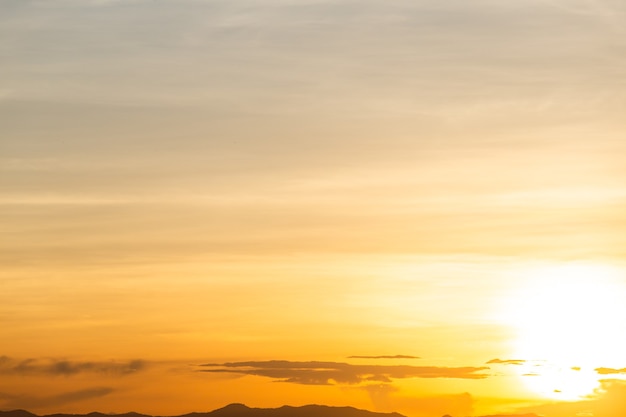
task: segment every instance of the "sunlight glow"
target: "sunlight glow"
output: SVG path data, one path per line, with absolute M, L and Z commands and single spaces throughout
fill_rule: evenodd
M 506 320 L 517 330 L 515 357 L 526 361 L 516 369 L 526 385 L 532 390 L 544 396 L 566 400 L 574 400 L 592 394 L 601 379 L 606 379 L 608 375 L 600 375 L 595 369 L 603 367 L 622 368 L 626 363 L 623 354 L 626 349 L 626 335 L 623 330 L 626 323 L 626 307 L 623 301 L 626 294 L 625 273 L 617 268 L 603 265 L 573 263 L 569 264 L 545 266 L 524 271 L 523 284 L 507 307 Z M 620 377 L 619 373 L 608 377 Z

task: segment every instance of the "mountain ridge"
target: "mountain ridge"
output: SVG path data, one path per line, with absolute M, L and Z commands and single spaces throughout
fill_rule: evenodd
M 0 410 L 0 417 L 406 417 L 405 415 L 395 412 L 386 413 L 370 411 L 348 406 L 332 406 L 313 404 L 301 406 L 292 406 L 286 405 L 276 408 L 253 408 L 240 403 L 232 403 L 220 408 L 206 412 L 193 412 L 172 416 L 152 415 L 134 412 L 129 412 L 117 414 L 111 413 L 92 412 L 83 414 L 59 413 L 38 415 L 23 409 L 4 411 Z M 537 414 L 529 414 L 503 415 L 492 415 L 483 417 L 538 417 Z M 449 414 L 443 417 L 451 417 Z
M 193 412 L 172 416 L 152 415 L 134 412 L 118 413 L 103 413 L 99 412 L 79 413 L 68 413 L 36 414 L 26 410 L 20 409 L 4 411 L 0 410 L 0 417 L 407 417 L 399 413 L 393 412 L 389 413 L 375 412 L 348 406 L 331 406 L 312 404 L 301 406 L 292 406 L 286 405 L 276 408 L 253 408 L 240 403 L 233 403 L 211 411 L 203 412 Z

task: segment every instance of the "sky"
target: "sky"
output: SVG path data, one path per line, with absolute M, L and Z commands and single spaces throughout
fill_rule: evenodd
M 314 404 L 339 405 L 423 417 L 539 414 L 548 417 L 622 417 L 626 409 L 626 197 L 626 5 L 620 0 L 384 0 L 0 0 L 0 403 L 0 410 L 23 408 L 37 413 L 138 412 L 166 415 L 212 410 L 236 401 L 254 407 Z

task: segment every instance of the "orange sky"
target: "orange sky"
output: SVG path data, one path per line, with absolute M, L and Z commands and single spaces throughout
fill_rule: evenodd
M 626 216 L 625 34 L 626 7 L 614 0 L 533 0 L 522 2 L 292 0 L 5 0 L 0 3 L 0 263 L 0 410 L 23 408 L 38 413 L 135 411 L 162 415 L 211 410 L 235 401 L 261 408 L 315 403 L 400 412 L 410 417 L 471 416 L 536 413 L 551 417 L 622 417 L 626 376 Z

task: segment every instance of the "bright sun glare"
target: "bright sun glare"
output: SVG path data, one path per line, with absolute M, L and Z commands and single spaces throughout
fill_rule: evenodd
M 513 302 L 506 307 L 506 321 L 518 331 L 515 349 L 516 359 L 526 359 L 524 365 L 514 367 L 529 389 L 544 396 L 566 400 L 574 400 L 591 394 L 599 387 L 601 379 L 624 377 L 620 374 L 602 375 L 595 370 L 602 367 L 623 368 L 626 364 L 626 335 L 624 331 L 626 322 L 626 274 L 617 268 L 601 265 L 572 263 L 572 264 L 545 266 L 524 271 L 522 278 L 522 288 L 516 291 Z

